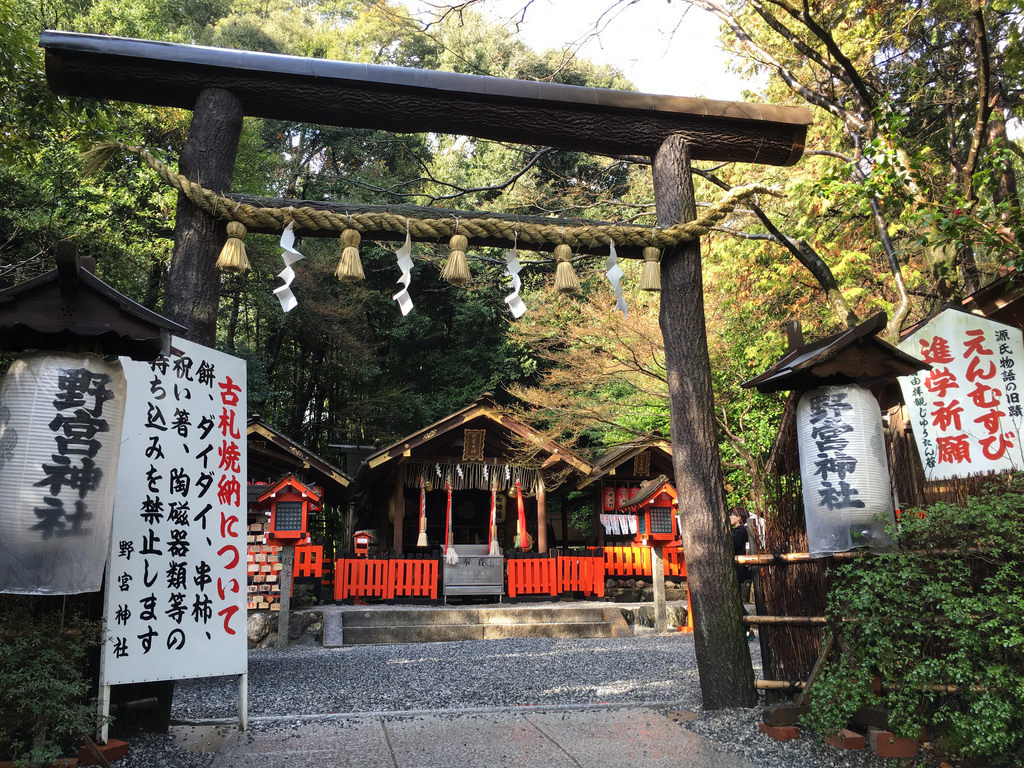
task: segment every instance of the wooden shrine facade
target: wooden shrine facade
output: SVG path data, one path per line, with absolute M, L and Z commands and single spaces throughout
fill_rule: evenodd
M 377 552 L 398 554 L 436 550 L 444 545 L 448 491 L 450 486 L 453 545 L 488 545 L 491 489 L 496 489 L 498 542 L 503 552 L 513 549 L 517 511 L 516 484 L 523 495 L 530 533 L 541 553 L 548 551 L 547 499 L 550 493 L 564 493 L 592 471 L 591 465 L 571 451 L 544 437 L 532 428 L 503 412 L 488 394 L 472 404 L 366 457 L 354 480 L 357 515 L 360 523 L 377 531 Z M 427 547 L 417 548 L 421 483 L 425 491 Z
M 622 527 L 619 520 L 610 520 L 608 516 L 632 514 L 629 508 L 631 500 L 641 489 L 655 478 L 662 476 L 670 482 L 674 475 L 671 442 L 654 432 L 643 437 L 620 445 L 597 458 L 589 475 L 578 482 L 577 489 L 589 491 L 592 514 L 591 542 L 599 546 L 610 544 L 621 546 L 633 542 L 635 535 Z

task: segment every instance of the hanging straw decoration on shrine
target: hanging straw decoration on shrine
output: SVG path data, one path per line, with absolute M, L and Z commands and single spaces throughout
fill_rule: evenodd
M 246 252 L 243 239 L 247 231 L 246 227 L 241 223 L 236 221 L 229 221 L 226 228 L 227 232 L 227 239 L 216 261 L 216 266 L 220 271 L 242 273 L 250 269 L 250 264 Z
M 426 530 L 427 525 L 426 512 L 426 491 L 424 479 L 421 475 L 419 479 L 419 530 L 416 547 L 428 547 L 428 542 Z
M 661 250 L 652 246 L 647 246 L 643 248 L 643 256 L 644 262 L 641 274 L 640 287 L 641 290 L 656 292 L 661 291 L 660 274 L 660 268 Z
M 554 250 L 554 255 L 558 263 L 556 271 L 555 288 L 559 293 L 573 294 L 581 292 L 581 285 L 576 275 L 571 260 L 573 251 L 569 245 L 563 243 L 556 246 Z
M 450 253 L 441 273 L 441 277 L 453 285 L 465 285 L 471 280 L 471 276 L 466 255 L 468 244 L 467 238 L 460 234 L 455 234 L 449 239 Z
M 343 246 L 341 257 L 335 275 L 341 282 L 357 282 L 365 279 L 364 271 L 362 266 L 358 248 L 361 238 L 360 234 L 356 229 L 348 228 L 343 230 L 340 236 Z
M 489 527 L 489 555 L 494 556 L 501 554 L 497 536 L 496 500 L 497 492 L 496 487 L 492 484 L 491 491 L 490 516 Z
M 537 486 L 540 474 L 538 467 L 527 467 L 502 463 L 487 464 L 476 462 L 461 463 L 462 475 L 457 474 L 455 463 L 422 462 L 413 461 L 404 465 L 400 471 L 403 483 L 409 487 L 417 487 L 419 476 L 429 477 L 434 474 L 438 479 L 438 489 L 442 478 L 447 478 L 453 491 L 470 490 L 489 491 L 493 484 L 500 491 L 514 491 L 514 482 L 518 480 L 527 493 L 532 492 Z
M 452 490 L 450 482 L 446 482 L 447 499 L 446 508 L 446 523 L 445 546 L 445 560 L 448 565 L 455 566 L 459 561 L 459 557 L 454 548 L 452 540 L 453 536 L 451 515 L 452 501 Z

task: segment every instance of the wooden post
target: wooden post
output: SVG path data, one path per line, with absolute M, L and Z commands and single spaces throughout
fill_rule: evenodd
M 404 484 L 400 470 L 394 482 L 393 493 L 393 548 L 396 555 L 402 554 L 404 545 L 404 513 L 405 509 L 404 494 Z
M 280 598 L 279 602 L 280 608 L 278 619 L 278 627 L 277 648 L 287 648 L 289 641 L 289 622 L 290 602 L 294 556 L 294 546 L 285 543 L 282 547 L 281 557 L 282 569 L 279 576 Z
M 651 549 L 652 557 L 652 575 L 653 597 L 655 612 L 655 631 L 660 632 L 666 631 L 668 626 L 665 590 L 663 548 L 659 545 L 652 545 Z
M 695 650 L 704 707 L 711 709 L 753 706 L 756 702 L 753 670 L 744 631 L 727 516 L 723 475 L 716 440 L 711 372 L 707 346 L 699 240 L 665 249 L 661 263 L 661 291 L 660 324 L 664 341 L 676 486 L 688 489 L 687 514 L 683 515 L 682 542 L 686 553 L 688 586 L 693 607 Z M 682 136 L 674 135 L 665 140 L 652 159 L 658 226 L 664 226 L 696 219 L 689 151 Z
M 240 732 L 248 729 L 248 677 L 247 673 L 243 673 L 238 676 L 237 682 L 238 702 L 238 724 Z
M 97 742 L 106 744 L 109 734 L 109 721 L 111 697 L 111 685 L 100 684 L 99 695 L 97 699 L 97 705 L 99 717 L 99 725 L 96 732 Z M 101 665 L 103 656 L 101 651 Z
M 548 552 L 547 530 L 546 491 L 542 477 L 538 477 L 536 501 L 537 503 L 537 535 L 538 553 L 543 554 Z
M 176 212 L 173 253 L 168 274 L 162 313 L 188 328 L 185 338 L 210 347 L 214 347 L 221 280 L 215 262 L 226 239 L 225 222 L 215 220 L 179 193 Z M 217 192 L 229 192 L 242 125 L 242 104 L 231 92 L 209 87 L 201 92 L 197 98 L 187 140 L 179 161 L 179 170 L 185 176 Z

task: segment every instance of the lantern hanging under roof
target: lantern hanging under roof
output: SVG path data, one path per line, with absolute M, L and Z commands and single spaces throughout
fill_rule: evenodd
M 885 525 L 893 521 L 893 499 L 888 470 L 880 410 L 877 400 L 869 391 L 857 385 L 822 386 L 802 393 L 797 409 L 797 433 L 809 552 L 820 555 L 862 547 L 885 548 L 892 544 Z
M 74 594 L 99 590 L 108 552 L 126 386 L 120 363 L 109 363 L 93 353 L 60 354 L 30 354 L 14 361 L 0 385 L 0 547 L 0 592 L 28 594 Z

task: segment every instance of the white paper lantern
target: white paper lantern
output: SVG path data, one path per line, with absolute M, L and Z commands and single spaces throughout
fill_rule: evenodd
M 0 592 L 47 595 L 99 591 L 108 550 L 126 387 L 120 363 L 107 363 L 97 355 L 83 354 L 32 354 L 14 361 L 0 385 Z
M 797 431 L 805 514 L 810 552 L 814 554 L 849 550 L 862 545 L 874 547 L 889 545 L 884 522 L 892 520 L 892 498 L 879 405 L 870 391 L 856 385 L 824 386 L 802 394 L 797 409 Z

